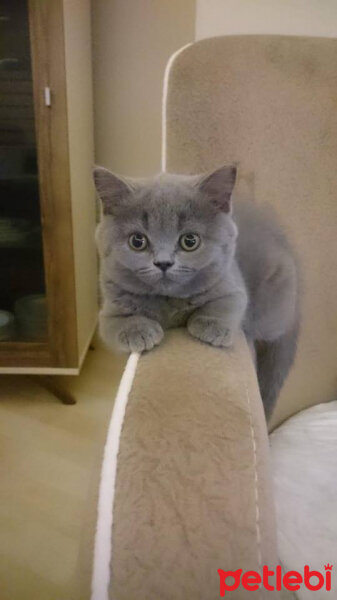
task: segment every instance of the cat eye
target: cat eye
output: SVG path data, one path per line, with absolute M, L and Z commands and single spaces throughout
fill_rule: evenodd
M 135 250 L 136 251 L 142 251 L 146 249 L 148 245 L 148 241 L 147 237 L 143 234 L 139 233 L 133 233 L 129 238 L 128 242 L 131 249 Z
M 194 233 L 189 233 L 182 235 L 180 238 L 179 243 L 182 249 L 189 252 L 195 250 L 200 246 L 201 240 L 199 235 Z

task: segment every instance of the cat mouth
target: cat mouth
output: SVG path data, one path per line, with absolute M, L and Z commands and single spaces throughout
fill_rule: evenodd
M 162 273 L 159 279 L 159 281 L 163 282 L 172 283 L 177 283 L 181 282 L 182 283 L 194 276 L 194 271 L 190 270 L 186 270 L 172 271 L 169 270 Z
M 165 272 L 161 274 L 157 281 L 164 284 L 168 283 L 172 281 L 172 279 L 167 272 Z
M 166 272 L 161 275 L 161 277 L 156 281 L 155 285 L 167 289 L 173 286 L 178 286 L 186 284 L 191 278 L 192 274 L 172 272 Z
M 193 274 L 191 271 L 183 270 L 179 272 L 177 271 L 167 270 L 163 272 L 153 272 L 146 271 L 136 273 L 142 282 L 146 283 L 152 287 L 160 287 L 167 288 L 171 285 L 177 285 L 186 283 L 186 281 L 190 279 Z

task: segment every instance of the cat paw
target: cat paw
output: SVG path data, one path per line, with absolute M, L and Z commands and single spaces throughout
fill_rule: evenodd
M 135 323 L 125 325 L 119 332 L 117 342 L 120 350 L 127 352 L 141 352 L 150 350 L 161 342 L 164 334 L 161 325 L 157 322 L 149 320 L 145 322 Z
M 233 333 L 231 329 L 225 326 L 221 320 L 204 316 L 198 316 L 191 319 L 190 320 L 187 325 L 187 329 L 192 336 L 202 341 L 217 347 L 230 347 L 233 342 Z

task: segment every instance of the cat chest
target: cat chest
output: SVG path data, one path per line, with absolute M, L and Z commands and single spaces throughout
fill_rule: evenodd
M 188 319 L 194 311 L 195 307 L 190 305 L 188 301 L 184 299 L 170 298 L 161 298 L 160 315 L 160 322 L 164 328 L 172 328 L 176 327 L 185 326 Z
M 159 321 L 164 329 L 185 326 L 188 319 L 197 307 L 193 301 L 193 303 L 186 299 L 158 296 L 147 296 L 141 297 L 134 295 L 125 293 L 114 298 L 115 313 L 119 315 L 124 313 L 125 315 L 140 314 Z

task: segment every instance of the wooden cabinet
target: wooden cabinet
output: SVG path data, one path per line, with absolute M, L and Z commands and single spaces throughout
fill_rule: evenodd
M 12 0 L 3 4 L 0 10 L 0 291 L 0 373 L 78 373 L 95 328 L 97 315 L 97 261 L 94 240 L 95 218 L 95 197 L 91 174 L 93 162 L 93 128 L 90 17 L 90 0 Z

